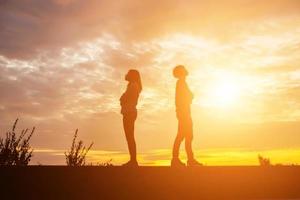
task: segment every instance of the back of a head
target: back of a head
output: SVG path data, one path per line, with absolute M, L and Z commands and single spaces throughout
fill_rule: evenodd
M 188 71 L 186 69 L 183 65 L 176 65 L 178 66 L 174 67 L 173 72 L 173 76 L 176 78 L 182 78 L 187 76 L 188 75 Z
M 140 91 L 142 90 L 142 86 L 141 79 L 139 71 L 138 71 L 134 69 L 130 69 L 128 72 L 127 76 L 127 80 L 130 82 L 136 82 L 139 86 Z

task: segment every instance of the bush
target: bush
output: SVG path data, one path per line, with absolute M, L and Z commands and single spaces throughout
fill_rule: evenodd
M 77 144 L 76 141 L 77 135 L 78 133 L 78 128 L 75 132 L 71 147 L 71 148 L 69 152 L 65 152 L 67 166 L 84 166 L 85 164 L 85 158 L 87 154 L 91 148 L 93 144 L 93 143 L 90 144 L 88 148 L 87 149 L 84 145 L 83 147 L 83 141 L 80 140 Z
M 35 130 L 34 126 L 26 138 L 27 132 L 28 134 L 29 129 L 23 129 L 18 137 L 17 136 L 16 131 L 16 127 L 18 122 L 17 118 L 10 132 L 9 130 L 6 134 L 6 138 L 0 138 L 0 165 L 5 166 L 9 166 L 13 165 L 20 166 L 27 166 L 29 163 L 32 156 L 33 150 L 30 146 L 29 142 Z
M 260 166 L 271 166 L 271 163 L 269 158 L 265 158 L 260 155 L 258 155 L 258 158 Z

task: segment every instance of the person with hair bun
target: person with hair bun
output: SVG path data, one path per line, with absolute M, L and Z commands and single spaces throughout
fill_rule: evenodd
M 185 148 L 187 155 L 188 160 L 187 161 L 187 166 L 201 166 L 201 164 L 194 157 L 192 148 L 193 132 L 193 124 L 191 116 L 191 110 L 190 106 L 193 99 L 193 95 L 188 86 L 186 82 L 186 76 L 188 75 L 188 71 L 186 69 L 183 65 L 178 65 L 173 69 L 173 73 L 174 77 L 178 79 L 176 86 L 175 102 L 176 108 L 176 113 L 178 121 L 178 130 L 176 138 L 173 147 L 173 157 L 171 163 L 171 167 L 179 167 L 186 166 L 179 158 L 179 152 L 180 146 L 182 141 L 185 140 Z

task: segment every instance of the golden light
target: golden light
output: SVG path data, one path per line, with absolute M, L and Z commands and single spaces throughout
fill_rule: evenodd
M 231 74 L 226 73 L 223 72 L 218 74 L 214 80 L 209 84 L 206 90 L 205 98 L 207 103 L 206 104 L 210 106 L 217 107 L 225 108 L 227 107 L 231 107 L 239 103 L 241 94 L 241 84 L 237 77 Z
M 238 88 L 234 83 L 230 82 L 219 82 L 221 83 L 217 83 L 217 85 L 213 89 L 212 94 L 213 92 L 213 97 L 218 104 L 221 105 L 227 105 L 232 104 L 236 101 L 237 101 L 239 93 Z

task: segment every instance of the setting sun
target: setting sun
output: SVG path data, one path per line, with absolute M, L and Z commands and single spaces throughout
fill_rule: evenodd
M 237 101 L 238 96 L 238 92 L 239 92 L 237 87 L 232 83 L 228 82 L 223 82 L 225 83 L 221 83 L 217 86 L 216 87 L 214 92 L 213 90 L 214 95 L 216 99 L 215 99 L 218 104 L 222 106 L 231 105 Z
M 228 80 L 224 80 L 224 82 L 217 83 L 215 87 L 213 88 L 212 95 L 213 97 L 211 98 L 215 99 L 215 103 L 220 106 L 228 106 L 233 104 L 237 102 L 239 93 L 238 86 Z
M 213 80 L 209 83 L 204 92 L 203 96 L 201 95 L 200 94 L 201 98 L 205 99 L 205 105 L 210 106 L 208 107 L 222 108 L 231 107 L 239 103 L 240 103 L 241 99 L 240 100 L 242 82 L 238 80 L 238 78 L 231 74 L 224 72 L 222 72 L 217 74 Z

